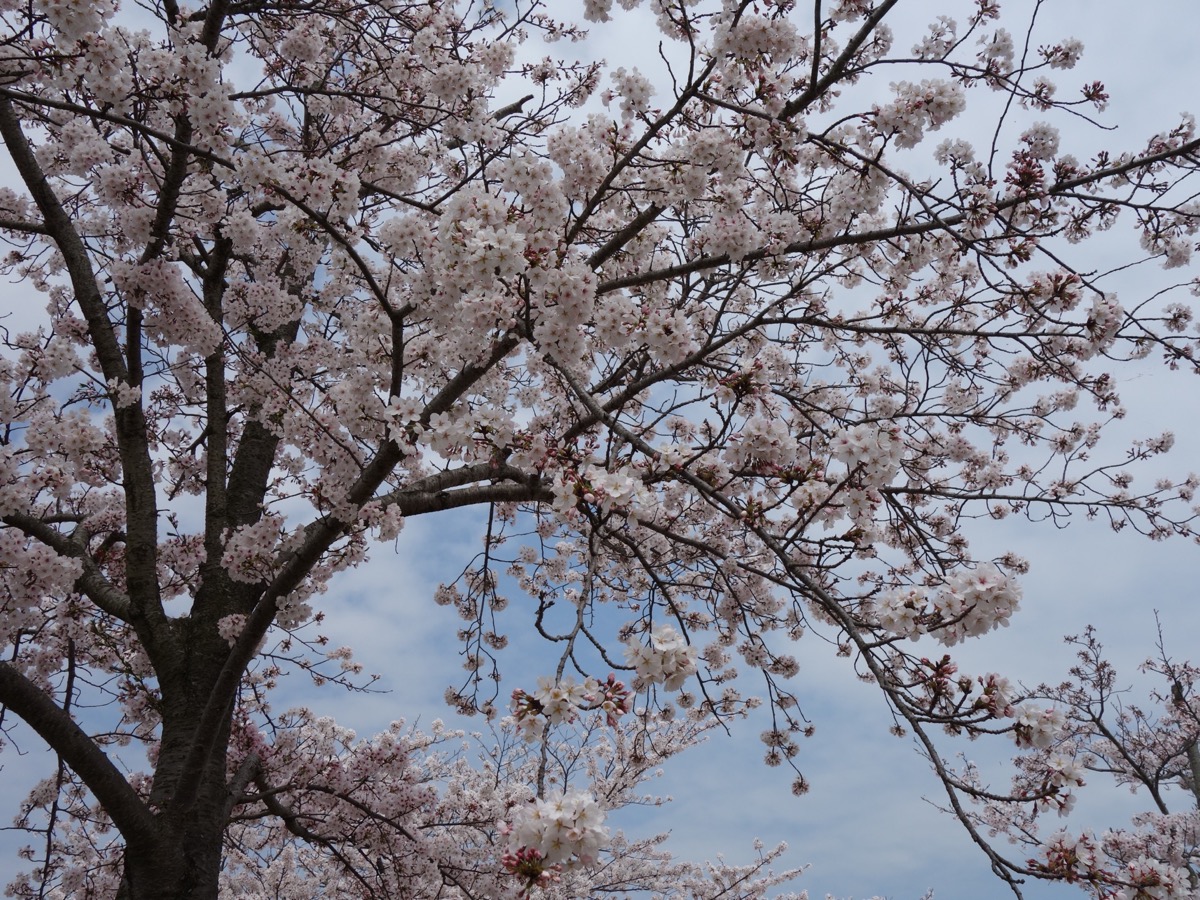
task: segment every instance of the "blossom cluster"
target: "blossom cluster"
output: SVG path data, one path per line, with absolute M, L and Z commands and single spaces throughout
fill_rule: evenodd
M 522 882 L 527 897 L 534 887 L 545 888 L 560 879 L 561 865 L 549 864 L 540 851 L 532 847 L 520 847 L 506 851 L 501 858 L 501 865 L 506 872 L 514 876 Z
M 939 591 L 931 595 L 917 588 L 908 588 L 891 592 L 880 598 L 875 608 L 879 626 L 891 633 L 915 639 L 922 634 L 929 633 L 946 646 L 953 646 L 967 637 L 980 635 L 999 627 L 1006 627 L 1012 615 L 1019 607 L 1021 588 L 1017 581 L 1001 572 L 994 564 L 987 563 L 970 570 L 957 572 L 949 577 Z
M 282 516 L 268 512 L 252 524 L 240 526 L 227 535 L 221 562 L 231 578 L 235 581 L 248 584 L 267 580 L 272 576 L 276 563 L 275 552 L 284 533 Z
M 944 80 L 928 79 L 919 83 L 901 82 L 891 85 L 896 97 L 891 104 L 877 109 L 875 123 L 881 134 L 892 137 L 898 148 L 909 148 L 916 146 L 924 137 L 925 129 L 936 130 L 962 112 L 966 106 L 964 93 L 959 85 Z
M 881 487 L 891 483 L 899 470 L 903 458 L 904 446 L 897 428 L 882 427 L 869 423 L 859 423 L 837 433 L 828 443 L 832 458 L 846 465 L 850 472 L 857 475 L 866 487 Z
M 663 684 L 667 690 L 678 690 L 696 670 L 697 653 L 695 647 L 691 645 L 668 623 L 653 629 L 649 646 L 633 640 L 627 643 L 625 651 L 626 660 L 635 669 L 640 680 L 648 684 Z
M 652 495 L 645 487 L 640 473 L 630 467 L 611 469 L 589 463 L 577 473 L 565 470 L 555 485 L 555 507 L 564 511 L 572 510 L 580 502 L 598 507 L 601 511 L 621 510 L 633 515 L 652 506 Z
M 994 564 L 986 563 L 972 570 L 959 572 L 950 578 L 934 600 L 934 605 L 946 626 L 936 631 L 937 639 L 947 645 L 953 645 L 967 637 L 981 635 L 998 627 L 1008 627 L 1011 616 L 1017 611 L 1022 593 L 1019 582 L 1003 573 Z
M 1018 746 L 1046 749 L 1052 746 L 1062 735 L 1065 722 L 1065 717 L 1062 711 L 1054 707 L 1041 707 L 1030 704 L 1022 704 L 1015 709 L 1014 737 Z M 1060 765 L 1057 770 L 1060 776 L 1060 783 L 1064 784 L 1074 779 L 1075 769 L 1068 770 L 1064 765 Z
M 610 673 L 605 681 L 589 678 L 579 685 L 570 674 L 558 680 L 545 676 L 539 677 L 537 690 L 530 694 L 519 688 L 513 691 L 512 698 L 514 716 L 527 743 L 541 739 L 545 727 L 572 722 L 584 711 L 597 710 L 604 713 L 606 722 L 610 727 L 615 726 L 620 717 L 632 710 L 633 699 L 624 683 Z
M 1049 837 L 1045 843 L 1042 859 L 1029 860 L 1034 867 L 1069 883 L 1083 881 L 1095 884 L 1103 900 L 1181 900 L 1195 896 L 1190 872 L 1181 859 L 1171 863 L 1141 855 L 1136 856 L 1115 870 L 1106 870 L 1107 859 L 1117 848 L 1120 839 L 1110 831 L 1097 838 L 1091 831 L 1075 835 L 1063 830 Z
M 111 0 L 98 0 L 98 2 L 80 3 L 69 0 L 46 0 L 38 5 L 56 31 L 59 41 L 67 44 L 82 40 L 102 29 L 106 19 L 112 16 L 116 4 Z
M 593 796 L 588 792 L 574 791 L 555 795 L 545 800 L 535 799 L 515 809 L 506 830 L 510 852 L 519 853 L 522 847 L 527 849 L 523 859 L 528 863 L 532 859 L 527 850 L 537 850 L 539 862 L 546 866 L 593 863 L 609 835 L 608 829 L 604 826 L 605 814 Z

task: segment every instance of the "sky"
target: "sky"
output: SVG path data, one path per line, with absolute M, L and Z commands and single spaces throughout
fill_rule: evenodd
M 955 820 L 937 810 L 940 786 L 909 740 L 888 735 L 890 721 L 878 692 L 856 681 L 844 662 L 815 642 L 796 648 L 802 667 L 795 684 L 817 733 L 802 746 L 800 764 L 813 789 L 801 799 L 790 796 L 788 771 L 765 768 L 753 721 L 670 763 L 656 792 L 674 795 L 673 804 L 616 821 L 637 834 L 671 831 L 670 847 L 685 858 L 748 860 L 752 839 L 790 844 L 784 864 L 812 866 L 792 889 L 808 888 L 812 896 L 918 898 L 931 887 L 942 900 L 1009 896 Z M 979 524 L 971 536 L 982 557 L 1012 549 L 1031 561 L 1022 607 L 1009 628 L 955 649 L 965 671 L 999 671 L 1030 684 L 1060 679 L 1071 662 L 1061 636 L 1095 624 L 1125 682 L 1137 683 L 1136 665 L 1154 650 L 1156 610 L 1174 655 L 1185 657 L 1200 635 L 1200 605 L 1196 604 L 1197 547 L 1179 539 L 1155 545 L 1135 534 L 1113 534 L 1101 523 L 1076 523 L 1064 530 L 1014 519 Z M 276 706 L 304 703 L 367 736 L 395 719 L 456 721 L 441 699 L 444 688 L 461 680 L 453 612 L 430 602 L 438 582 L 451 580 L 480 546 L 481 513 L 463 512 L 408 523 L 396 547 L 378 547 L 370 564 L 342 576 L 326 599 L 327 632 L 335 643 L 351 645 L 368 672 L 382 672 L 381 694 L 344 695 L 332 687 L 310 692 L 298 679 L 285 686 Z M 1063 83 L 1104 80 L 1112 97 L 1104 122 L 1119 126 L 1112 136 L 1064 133 L 1064 149 L 1074 140 L 1087 147 L 1101 139 L 1126 148 L 1176 121 L 1179 112 L 1199 107 L 1200 61 L 1192 52 L 1199 15 L 1187 0 L 1148 0 L 1136 6 L 1114 0 L 1051 0 L 1040 13 L 1039 26 L 1046 37 L 1078 36 L 1086 46 L 1083 62 Z M 1177 446 L 1156 466 L 1176 476 L 1200 466 L 1200 383 L 1146 366 L 1120 375 L 1130 417 L 1113 437 L 1138 437 L 1173 428 Z M 574 51 L 618 65 L 649 67 L 656 55 L 653 22 L 640 13 L 598 27 Z M 24 756 L 7 750 L 0 758 L 0 824 L 10 818 L 33 778 L 50 771 L 46 755 L 32 739 Z M 1098 779 L 1084 791 L 1071 827 L 1121 825 L 1140 800 Z M 555 660 L 524 652 L 502 660 L 506 673 L 504 693 L 545 673 Z M 912 0 L 894 14 L 897 31 L 922 25 L 935 14 L 967 4 Z M 991 749 L 973 744 L 963 749 L 1002 776 L 1009 745 Z M 0 833 L 0 881 L 16 871 L 13 833 Z M 1040 900 L 1080 896 L 1066 888 L 1030 887 L 1026 896 Z M 1140 276 L 1134 271 L 1117 286 L 1123 301 L 1137 297 Z M 1022 27 L 1021 4 L 1011 4 L 1010 29 Z M 16 289 L 0 305 L 25 303 L 29 295 Z

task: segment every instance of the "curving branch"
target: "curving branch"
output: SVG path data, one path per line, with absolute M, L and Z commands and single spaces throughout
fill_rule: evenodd
M 47 693 L 31 681 L 12 663 L 0 661 L 0 702 L 19 716 L 54 750 L 90 789 L 126 840 L 151 849 L 161 842 L 161 829 L 154 815 L 112 761 L 79 726 L 66 710 L 56 704 Z

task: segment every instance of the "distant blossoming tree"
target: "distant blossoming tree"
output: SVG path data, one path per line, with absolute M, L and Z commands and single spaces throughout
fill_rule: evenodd
M 1077 663 L 1062 684 L 1040 686 L 1032 695 L 1057 705 L 1056 739 L 1015 760 L 1018 769 L 1007 797 L 984 789 L 975 766 L 968 766 L 962 776 L 964 788 L 980 805 L 969 816 L 975 824 L 1029 850 L 1031 874 L 1077 885 L 1098 900 L 1195 897 L 1200 884 L 1200 700 L 1197 696 L 1200 668 L 1171 658 L 1160 635 L 1158 655 L 1144 662 L 1141 669 L 1161 679 L 1161 686 L 1149 693 L 1150 708 L 1129 699 L 1130 686 L 1119 681 L 1116 669 L 1106 660 L 1096 631 L 1089 627 L 1084 634 L 1066 638 L 1076 649 Z M 1093 831 L 1076 832 L 1064 827 L 1060 819 L 1072 810 L 1075 790 L 1093 772 L 1105 774 L 1121 785 L 1146 794 L 1150 808 L 1133 817 L 1132 828 L 1110 827 L 1098 835 Z M 1048 811 L 1058 813 L 1051 828 L 1038 815 Z M 1031 804 L 1018 798 L 1039 798 Z
M 1123 414 L 1111 367 L 1147 357 L 1195 370 L 1197 346 L 1184 274 L 1119 302 L 1078 246 L 1113 226 L 1133 235 L 1126 258 L 1186 267 L 1195 241 L 1197 140 L 1189 119 L 1140 143 L 1076 156 L 1055 123 L 1083 122 L 1106 102 L 1104 85 L 1061 82 L 1083 48 L 1003 21 L 993 0 L 954 4 L 912 47 L 896 45 L 890 25 L 931 8 L 897 0 L 621 0 L 658 20 L 662 70 L 655 76 L 568 57 L 572 39 L 625 14 L 609 1 L 295 0 L 0 1 L 0 132 L 14 177 L 0 193 L 5 272 L 47 298 L 41 323 L 3 333 L 0 464 L 0 704 L 42 738 L 60 760 L 20 810 L 32 869 L 9 887 L 16 897 L 573 897 L 650 892 L 661 896 L 755 897 L 794 874 L 770 870 L 777 850 L 742 868 L 677 863 L 653 839 L 628 839 L 605 823 L 662 761 L 762 703 L 766 763 L 793 767 L 807 722 L 789 682 L 804 632 L 819 631 L 878 689 L 933 762 L 952 806 L 1001 878 L 1076 881 L 1103 897 L 1184 896 L 1196 854 L 1195 818 L 1156 813 L 1114 843 L 1035 831 L 1034 811 L 1067 808 L 1081 772 L 1096 761 L 1142 785 L 1197 777 L 1195 671 L 1166 665 L 1172 744 L 1145 743 L 1140 713 L 1105 734 L 1089 700 L 1108 691 L 1101 662 L 1086 659 L 1077 686 L 1023 696 L 1000 674 L 962 674 L 950 656 L 920 655 L 1005 626 L 1019 606 L 1021 558 L 977 559 L 963 531 L 972 516 L 1099 516 L 1155 537 L 1192 533 L 1194 476 L 1134 491 L 1129 469 L 1171 447 L 1170 434 L 1110 448 L 1102 424 Z M 274 711 L 270 689 L 289 672 L 361 686 L 352 654 L 325 648 L 316 629 L 341 571 L 365 563 L 371 540 L 394 541 L 407 519 L 470 506 L 481 511 L 484 553 L 430 598 L 459 611 L 469 676 L 448 698 L 493 720 L 480 762 L 446 729 L 393 728 L 366 741 L 305 710 Z M 1025 753 L 1012 793 L 1001 797 L 942 759 L 934 734 L 1007 733 Z M 498 703 L 501 623 L 548 641 L 545 678 Z M 1029 841 L 1032 857 L 1011 860 L 989 842 L 989 827 Z

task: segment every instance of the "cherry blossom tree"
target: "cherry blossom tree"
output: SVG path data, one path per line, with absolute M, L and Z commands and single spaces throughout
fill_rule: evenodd
M 993 0 L 958 5 L 908 44 L 893 34 L 931 6 L 894 0 L 621 0 L 651 11 L 661 32 L 657 76 L 569 56 L 575 41 L 624 14 L 609 0 L 569 4 L 435 0 L 1 1 L 0 132 L 16 179 L 0 195 L 6 271 L 47 298 L 43 322 L 4 334 L 0 529 L 0 703 L 55 751 L 59 767 L 31 792 L 18 821 L 39 836 L 17 897 L 210 898 L 216 896 L 487 897 L 621 893 L 752 898 L 788 878 L 768 850 L 744 868 L 674 862 L 655 839 L 628 838 L 605 825 L 607 812 L 635 802 L 657 764 L 755 708 L 770 715 L 763 757 L 805 791 L 796 756 L 810 725 L 790 684 L 803 636 L 815 631 L 886 697 L 897 724 L 929 755 L 951 806 L 1000 877 L 1083 881 L 1103 896 L 1134 896 L 1150 876 L 1096 859 L 1087 882 L 1062 835 L 1044 838 L 1026 824 L 1035 809 L 1066 807 L 1078 770 L 1105 756 L 1084 696 L 1103 694 L 1098 662 L 1063 691 L 1017 692 L 1002 673 L 961 673 L 951 655 L 921 655 L 1006 626 L 1020 603 L 1020 557 L 977 558 L 966 535 L 972 517 L 1095 518 L 1157 538 L 1193 534 L 1195 476 L 1133 488 L 1136 465 L 1171 448 L 1169 433 L 1111 447 L 1104 426 L 1124 414 L 1113 371 L 1138 359 L 1197 369 L 1187 269 L 1200 217 L 1192 185 L 1199 147 L 1190 118 L 1122 146 L 1078 150 L 1058 125 L 1088 126 L 1106 105 L 1105 86 L 1070 81 L 1080 42 L 1038 33 L 1036 10 L 1007 19 Z M 371 541 L 401 541 L 405 520 L 468 507 L 479 511 L 484 550 L 430 600 L 458 609 L 467 678 L 447 693 L 457 710 L 484 714 L 491 738 L 397 726 L 366 741 L 305 710 L 274 711 L 270 691 L 285 674 L 364 687 L 351 652 L 327 647 L 319 631 L 341 571 L 365 564 Z M 934 736 L 1005 734 L 1026 750 L 1013 791 L 1002 796 L 946 763 Z M 1117 861 L 1163 869 L 1157 896 L 1182 896 L 1185 856 L 1165 809 Z M 547 643 L 545 679 L 500 699 L 505 628 L 539 634 Z M 1106 274 L 1146 259 L 1162 265 L 1141 296 L 1117 298 Z M 1090 237 L 1124 231 L 1126 256 L 1099 269 L 1088 254 Z M 1011 859 L 989 840 L 989 827 L 1036 843 L 1034 859 Z M 1192 669 L 1163 669 L 1191 703 Z M 1107 765 L 1139 779 L 1139 757 Z M 1082 761 L 1049 754 L 1069 743 Z

